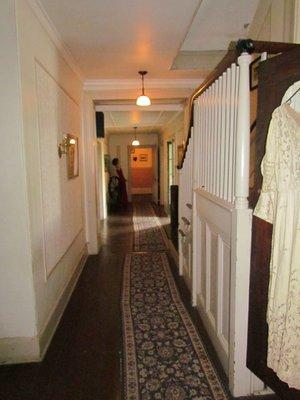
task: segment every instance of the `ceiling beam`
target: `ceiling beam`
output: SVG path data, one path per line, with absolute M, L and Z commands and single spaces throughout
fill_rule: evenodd
M 140 107 L 135 105 L 115 104 L 113 105 L 97 105 L 95 108 L 96 111 L 104 111 L 102 112 L 108 111 L 112 112 L 113 111 L 138 111 L 142 112 L 153 111 L 183 111 L 185 105 L 181 104 L 155 104 L 145 107 Z
M 121 90 L 135 89 L 136 90 L 141 89 L 141 81 L 134 79 L 96 79 L 92 80 L 85 80 L 84 85 L 84 91 L 105 90 L 112 90 L 116 89 Z M 201 84 L 202 79 L 146 79 L 145 82 L 145 89 L 164 89 L 193 89 Z

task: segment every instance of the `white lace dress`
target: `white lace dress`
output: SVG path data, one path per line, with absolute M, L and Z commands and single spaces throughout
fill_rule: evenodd
M 268 366 L 273 369 L 281 380 L 285 382 L 291 387 L 300 389 L 300 212 L 300 114 L 287 104 L 282 104 L 273 113 L 267 138 L 266 153 L 262 162 L 263 185 L 259 200 L 253 214 L 273 224 L 272 249 L 270 268 L 270 281 L 269 286 L 267 320 L 269 330 L 268 343 Z

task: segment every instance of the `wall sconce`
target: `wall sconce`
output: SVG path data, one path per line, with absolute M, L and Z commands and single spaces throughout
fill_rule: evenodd
M 59 158 L 61 158 L 63 154 L 68 154 L 68 149 L 70 145 L 74 145 L 76 144 L 76 140 L 68 135 L 67 135 L 65 136 L 64 136 L 62 141 L 58 146 L 58 152 Z

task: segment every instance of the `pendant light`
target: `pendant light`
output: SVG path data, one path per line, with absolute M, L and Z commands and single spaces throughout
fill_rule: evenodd
M 151 105 L 151 102 L 149 97 L 145 95 L 144 90 L 144 77 L 147 73 L 147 71 L 139 71 L 140 76 L 141 74 L 142 80 L 142 94 L 137 98 L 136 103 L 139 106 L 143 106 L 143 107 Z
M 132 146 L 139 146 L 140 144 L 139 140 L 137 138 L 136 133 L 137 127 L 134 127 L 135 133 L 135 134 L 134 138 L 132 142 Z

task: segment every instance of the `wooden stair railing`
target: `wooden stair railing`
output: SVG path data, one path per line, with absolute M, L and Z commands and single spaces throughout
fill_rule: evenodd
M 237 59 L 241 52 L 245 51 L 249 52 L 260 53 L 266 52 L 269 54 L 276 54 L 289 51 L 300 45 L 292 43 L 276 42 L 260 41 L 256 41 L 249 39 L 242 39 L 235 42 L 231 42 L 229 46 L 228 51 L 226 54 L 216 67 L 193 93 L 189 100 L 189 121 L 185 145 L 182 158 L 177 168 L 180 169 L 182 168 L 191 134 L 191 128 L 193 125 L 193 106 L 194 100 L 198 98 L 218 77 L 222 75 L 231 64 L 237 61 Z

